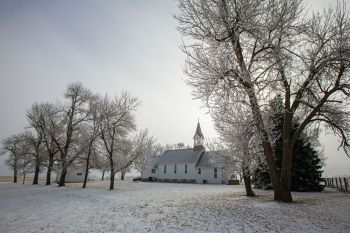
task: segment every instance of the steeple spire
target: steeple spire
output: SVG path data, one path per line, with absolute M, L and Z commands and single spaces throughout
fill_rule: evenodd
M 203 143 L 204 139 L 204 136 L 201 130 L 200 124 L 199 122 L 199 118 L 198 121 L 196 131 L 194 137 L 193 136 L 194 142 L 194 146 L 193 150 L 196 151 L 196 150 L 200 150 L 204 149 Z
M 194 140 L 197 134 L 198 136 L 204 138 L 204 136 L 201 130 L 200 124 L 198 120 L 196 131 L 194 136 L 193 138 Z

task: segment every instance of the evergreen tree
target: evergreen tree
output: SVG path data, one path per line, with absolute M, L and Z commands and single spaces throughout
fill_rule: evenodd
M 291 189 L 294 191 L 322 191 L 324 187 L 320 184 L 322 180 L 322 162 L 319 157 L 317 151 L 313 148 L 305 134 L 297 139 L 293 149 L 292 172 L 291 183 Z M 282 132 L 283 126 L 283 121 L 282 98 L 278 95 L 270 104 L 270 109 L 269 113 L 271 121 L 274 123 L 272 132 L 276 135 L 276 140 L 274 146 L 274 151 L 276 166 L 280 170 L 282 166 L 283 144 Z M 270 177 L 265 164 L 261 164 L 256 170 L 253 175 L 253 182 L 256 188 L 272 188 Z M 298 122 L 295 122 L 292 131 L 298 128 Z

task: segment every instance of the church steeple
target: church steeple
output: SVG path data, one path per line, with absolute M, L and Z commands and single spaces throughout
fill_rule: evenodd
M 196 151 L 198 151 L 204 149 L 203 143 L 204 139 L 204 136 L 201 130 L 200 124 L 198 120 L 196 131 L 194 137 L 193 136 L 194 142 L 194 146 L 193 150 Z

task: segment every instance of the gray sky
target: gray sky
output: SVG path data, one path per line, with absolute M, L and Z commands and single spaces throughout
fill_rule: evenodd
M 206 113 L 205 109 L 200 109 L 200 102 L 192 99 L 191 90 L 184 82 L 185 77 L 182 70 L 185 58 L 180 50 L 181 38 L 176 29 L 176 22 L 171 15 L 177 12 L 176 2 L 172 0 L 76 1 L 0 0 L 0 107 L 1 111 L 0 138 L 19 132 L 26 124 L 25 114 L 34 101 L 55 101 L 61 97 L 68 83 L 79 80 L 88 88 L 95 92 L 113 94 L 125 89 L 141 99 L 143 104 L 136 113 L 138 128 L 148 128 L 158 139 L 159 143 L 173 143 L 182 142 L 191 145 L 198 117 L 202 126 L 202 130 L 206 137 L 211 138 L 216 136 L 211 119 Z M 325 147 L 325 154 L 328 158 L 325 170 L 327 175 L 350 174 L 350 159 L 341 151 L 337 151 L 337 140 L 330 136 L 322 136 L 322 143 Z M 310 0 L 309 8 L 318 10 L 337 2 L 334 0 Z M 0 175 L 10 174 L 3 164 L 4 156 L 0 160 Z M 350 8 L 350 0 L 346 0 L 347 4 Z

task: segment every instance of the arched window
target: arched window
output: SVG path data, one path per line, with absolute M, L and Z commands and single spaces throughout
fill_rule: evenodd
M 177 165 L 175 163 L 174 168 L 174 173 L 178 172 L 177 171 Z
M 187 174 L 187 164 L 185 164 L 185 174 Z
M 201 174 L 201 168 L 198 168 L 198 174 Z
M 166 173 L 166 165 L 164 165 L 164 173 Z
M 217 179 L 217 168 L 214 168 L 214 178 Z

